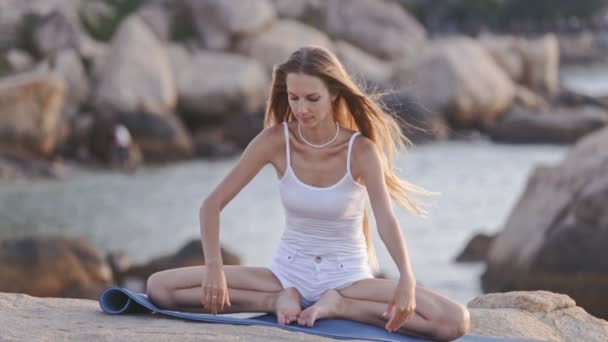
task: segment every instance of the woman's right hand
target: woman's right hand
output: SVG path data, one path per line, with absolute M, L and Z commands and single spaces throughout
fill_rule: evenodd
M 202 286 L 202 303 L 205 308 L 206 309 L 213 314 L 217 314 L 222 312 L 225 306 L 232 306 L 229 299 L 226 279 L 222 265 L 205 265 L 205 275 L 201 284 Z

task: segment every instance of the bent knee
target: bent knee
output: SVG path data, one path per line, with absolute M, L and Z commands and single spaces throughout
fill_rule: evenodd
M 435 338 L 441 341 L 452 341 L 466 334 L 470 328 L 470 313 L 466 307 L 459 304 L 454 309 L 449 311 L 449 315 L 447 315 L 437 322 L 438 326 Z
M 161 271 L 153 274 L 147 279 L 146 286 L 146 293 L 151 302 L 158 306 L 162 307 L 166 307 L 170 306 L 170 292 L 163 280 L 164 278 Z

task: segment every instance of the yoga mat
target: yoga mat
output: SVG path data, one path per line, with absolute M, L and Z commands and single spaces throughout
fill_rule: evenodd
M 249 318 L 243 318 L 197 313 L 180 312 L 161 309 L 149 301 L 146 295 L 123 288 L 112 287 L 107 289 L 100 295 L 99 302 L 101 309 L 105 312 L 112 315 L 135 313 L 149 313 L 154 312 L 165 315 L 190 320 L 211 323 L 242 325 L 257 325 L 281 328 L 285 330 L 294 331 L 338 339 L 354 339 L 389 342 L 414 342 L 426 340 L 388 332 L 382 328 L 367 324 L 353 321 L 333 319 L 316 321 L 314 327 L 303 327 L 296 324 L 288 325 L 279 325 L 276 321 L 276 317 L 271 314 L 266 314 Z M 459 342 L 534 342 L 531 340 L 509 339 L 471 335 L 467 335 L 455 340 Z

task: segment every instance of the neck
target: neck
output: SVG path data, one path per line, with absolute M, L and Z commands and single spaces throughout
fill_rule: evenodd
M 337 124 L 331 117 L 330 119 L 315 126 L 311 127 L 300 126 L 301 132 L 305 140 L 313 144 L 323 144 L 331 140 L 336 136 Z

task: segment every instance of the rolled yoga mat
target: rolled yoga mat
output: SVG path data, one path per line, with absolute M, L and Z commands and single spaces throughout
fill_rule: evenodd
M 121 288 L 107 288 L 100 296 L 99 303 L 104 312 L 114 315 L 136 313 L 148 313 L 155 312 L 160 314 L 199 322 L 241 325 L 257 325 L 275 327 L 291 331 L 295 331 L 337 339 L 353 339 L 389 342 L 405 342 L 428 341 L 428 340 L 388 332 L 382 328 L 367 324 L 348 320 L 330 319 L 317 321 L 313 327 L 303 327 L 296 324 L 288 325 L 282 325 L 278 324 L 274 315 L 268 314 L 247 318 L 242 318 L 219 315 L 171 311 L 160 308 L 150 302 L 146 295 Z M 510 339 L 471 335 L 467 335 L 456 340 L 460 342 L 533 342 L 532 340 Z

